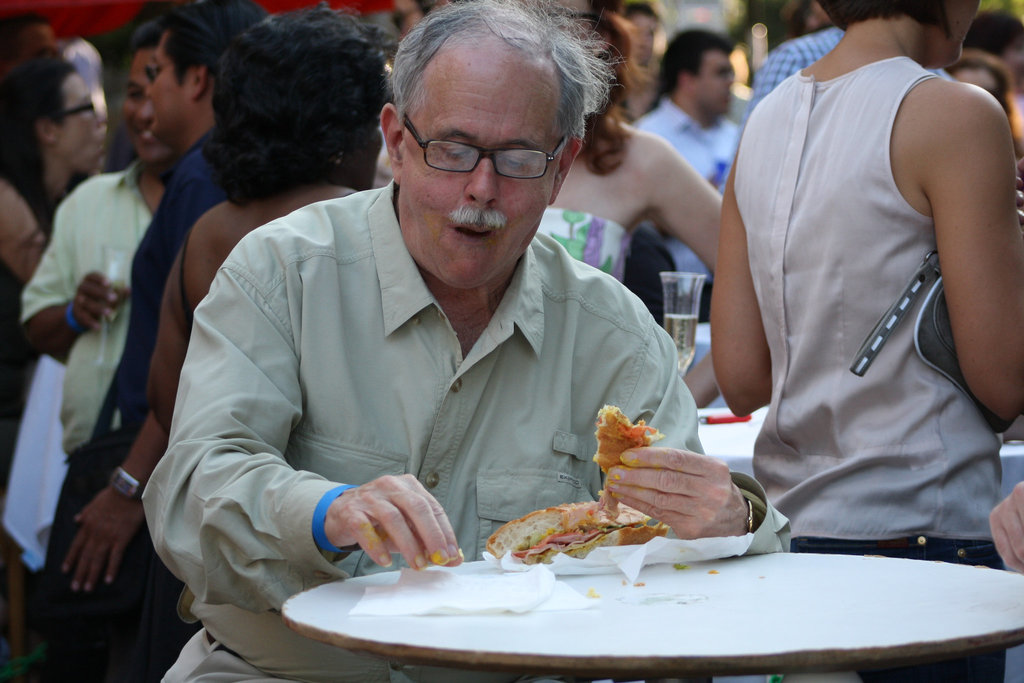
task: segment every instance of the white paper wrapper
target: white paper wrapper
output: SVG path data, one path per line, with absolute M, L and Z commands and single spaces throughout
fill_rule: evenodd
M 363 596 L 350 612 L 350 616 L 399 616 L 480 614 L 506 612 L 521 613 L 531 611 L 576 610 L 594 607 L 598 601 L 586 598 L 564 583 L 556 581 L 555 574 L 545 565 L 535 565 L 524 572 L 493 574 L 457 574 L 446 568 L 431 568 L 419 571 L 406 568 L 402 570 L 398 581 L 392 585 L 367 587 Z
M 557 575 L 608 573 L 612 571 L 621 571 L 629 582 L 635 582 L 642 568 L 647 565 L 669 563 L 687 563 L 742 555 L 749 547 L 754 537 L 753 533 L 742 536 L 720 537 L 685 540 L 657 537 L 643 545 L 598 547 L 581 560 L 562 554 L 556 554 L 549 565 L 526 565 L 509 553 L 499 559 L 487 552 L 483 552 L 483 558 L 508 572 L 521 572 L 536 566 L 547 566 Z

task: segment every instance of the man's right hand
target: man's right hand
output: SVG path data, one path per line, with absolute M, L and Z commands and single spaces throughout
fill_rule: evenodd
M 994 509 L 990 515 L 990 524 L 995 544 L 998 551 L 1008 568 L 1024 573 L 1024 481 L 1016 485 L 1008 496 L 998 505 Z
M 106 583 L 112 583 L 117 576 L 126 547 L 144 523 L 143 507 L 140 501 L 127 498 L 108 486 L 100 491 L 96 496 L 76 517 L 79 529 L 62 564 L 62 571 L 72 574 L 72 590 L 90 592 L 101 578 Z
M 414 476 L 406 474 L 399 476 L 384 476 L 341 494 L 328 508 L 325 523 L 325 531 L 328 539 L 338 548 L 358 545 L 378 564 L 386 567 L 392 565 L 391 552 L 398 552 L 411 568 L 422 569 L 431 564 L 453 566 L 460 564 L 463 558 L 453 530 L 443 508 Z
M 76 320 L 82 325 L 91 329 L 99 329 L 104 316 L 110 317 L 118 303 L 121 295 L 114 289 L 108 279 L 102 274 L 98 272 L 90 272 L 81 280 L 72 303 L 72 312 Z

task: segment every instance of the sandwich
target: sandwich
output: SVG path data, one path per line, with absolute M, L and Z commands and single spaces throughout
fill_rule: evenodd
M 488 538 L 486 550 L 499 559 L 509 552 L 525 564 L 550 563 L 559 552 L 577 558 L 584 558 L 597 547 L 642 544 L 658 536 L 665 536 L 668 530 L 666 525 L 654 522 L 638 510 L 619 504 L 615 513 L 608 512 L 598 501 L 580 503 L 569 503 L 535 511 L 505 524 Z
M 669 528 L 665 524 L 654 522 L 640 511 L 619 503 L 602 490 L 599 501 L 564 504 L 535 511 L 504 525 L 491 535 L 486 545 L 487 551 L 499 559 L 509 552 L 526 564 L 549 563 L 556 554 L 561 553 L 578 558 L 586 557 L 593 549 L 601 546 L 640 545 L 658 536 L 665 536 Z M 620 456 L 626 449 L 650 445 L 664 436 L 641 419 L 634 425 L 617 407 L 606 405 L 598 413 L 596 436 L 598 448 L 593 458 L 605 473 L 612 467 L 621 464 Z
M 595 436 L 597 441 L 597 451 L 592 458 L 606 475 L 611 467 L 624 465 L 620 458 L 624 451 L 633 448 L 648 446 L 665 436 L 655 428 L 647 425 L 643 419 L 638 420 L 635 424 L 626 417 L 617 406 L 605 405 L 600 410 L 597 417 Z M 612 516 L 616 516 L 618 501 L 602 489 L 599 495 L 600 506 Z
M 648 446 L 664 437 L 656 428 L 647 425 L 642 418 L 634 425 L 617 406 L 605 405 L 598 413 L 595 435 L 598 447 L 593 459 L 606 474 L 612 466 L 621 465 L 621 454 L 626 450 L 638 447 Z

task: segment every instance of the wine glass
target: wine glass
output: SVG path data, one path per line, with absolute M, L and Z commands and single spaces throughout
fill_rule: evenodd
M 109 324 L 117 314 L 125 293 L 128 289 L 128 285 L 132 256 L 132 250 L 124 248 L 106 245 L 103 248 L 103 263 L 102 272 L 118 295 L 118 299 L 111 314 L 102 318 L 101 326 L 100 346 L 96 364 L 101 365 L 105 363 L 105 358 Z
M 695 352 L 695 341 L 702 290 L 706 275 L 699 273 L 672 271 L 659 272 L 662 281 L 663 297 L 663 324 L 676 345 L 678 357 L 678 370 L 681 376 L 685 374 L 693 360 Z

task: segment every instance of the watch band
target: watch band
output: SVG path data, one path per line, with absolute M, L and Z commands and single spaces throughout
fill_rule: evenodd
M 140 500 L 142 496 L 143 488 L 139 481 L 126 472 L 122 467 L 118 466 L 114 470 L 111 475 L 110 484 L 115 491 L 128 498 L 135 500 Z

